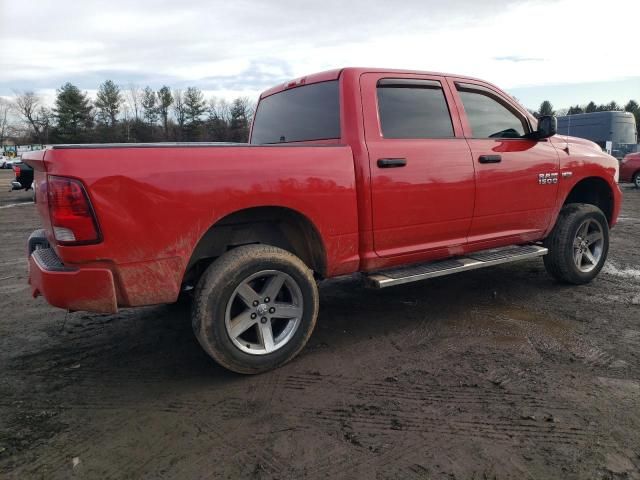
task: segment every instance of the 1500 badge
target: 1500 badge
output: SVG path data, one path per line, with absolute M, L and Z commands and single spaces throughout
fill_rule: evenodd
M 558 182 L 558 173 L 541 173 L 539 174 L 538 175 L 538 183 L 541 184 L 557 184 Z

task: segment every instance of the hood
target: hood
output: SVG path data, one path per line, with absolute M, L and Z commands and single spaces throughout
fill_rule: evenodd
M 553 144 L 555 146 L 559 148 L 564 148 L 568 142 L 569 147 L 573 146 L 577 146 L 594 149 L 599 152 L 603 151 L 599 145 L 592 141 L 582 138 L 570 136 L 555 135 L 549 139 Z

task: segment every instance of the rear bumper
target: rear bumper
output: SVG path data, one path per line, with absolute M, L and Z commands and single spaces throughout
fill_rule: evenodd
M 110 270 L 101 268 L 71 268 L 64 266 L 54 251 L 49 245 L 42 230 L 34 231 L 29 240 L 28 244 L 29 252 L 29 282 L 34 298 L 41 295 L 52 305 L 61 308 L 74 311 L 78 310 L 105 313 L 117 313 L 117 299 L 113 275 Z

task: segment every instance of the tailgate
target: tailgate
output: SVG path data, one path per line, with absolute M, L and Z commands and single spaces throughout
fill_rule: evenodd
M 46 172 L 45 157 L 48 151 L 49 150 L 40 150 L 38 151 L 26 152 L 22 154 L 22 161 L 34 169 L 34 171 L 39 171 Z
M 48 207 L 47 186 L 47 169 L 46 160 L 49 150 L 41 150 L 39 151 L 27 152 L 22 155 L 22 161 L 34 169 L 34 196 L 38 212 L 42 220 L 42 224 L 46 233 L 47 238 L 51 244 L 55 249 L 55 243 L 53 239 Z

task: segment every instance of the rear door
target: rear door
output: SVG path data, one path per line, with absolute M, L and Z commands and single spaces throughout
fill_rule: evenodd
M 370 161 L 373 236 L 375 252 L 383 257 L 412 253 L 465 244 L 472 217 L 474 198 L 474 170 L 469 148 L 463 137 L 461 126 L 455 108 L 449 108 L 453 101 L 444 77 L 419 75 L 367 73 L 361 76 L 365 137 Z
M 501 92 L 482 82 L 449 79 L 451 90 L 455 93 L 463 128 L 472 153 L 476 176 L 475 211 L 469 235 L 470 243 L 504 238 L 506 243 L 538 239 L 550 223 L 558 189 L 559 159 L 557 151 L 548 140 L 533 140 L 525 137 L 532 129 L 529 119 L 517 104 Z

